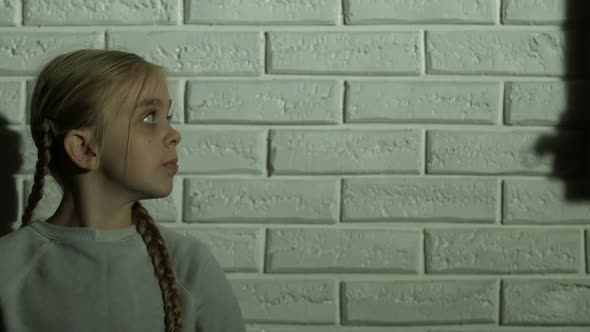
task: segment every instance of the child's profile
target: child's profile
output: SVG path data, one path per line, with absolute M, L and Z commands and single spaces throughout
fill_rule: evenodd
M 30 104 L 30 130 L 38 152 L 33 185 L 24 208 L 20 229 L 0 239 L 0 250 L 4 254 L 0 275 L 0 307 L 5 331 L 204 331 L 245 331 L 244 323 L 237 300 L 219 264 L 207 247 L 195 239 L 158 225 L 139 201 L 167 197 L 172 191 L 178 160 L 177 147 L 183 136 L 172 126 L 170 113 L 172 101 L 167 86 L 165 69 L 135 54 L 118 50 L 82 49 L 59 55 L 47 63 L 37 76 Z M 34 212 L 42 197 L 46 176 L 53 177 L 64 193 L 56 212 L 45 220 L 34 220 Z

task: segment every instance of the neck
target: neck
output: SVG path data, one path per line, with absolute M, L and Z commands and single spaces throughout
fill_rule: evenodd
M 89 196 L 81 192 L 75 195 L 71 191 L 66 191 L 63 195 L 62 199 L 55 213 L 45 221 L 56 226 L 73 227 L 85 227 L 97 229 L 111 229 L 124 228 L 133 225 L 131 212 L 131 208 L 134 202 L 116 203 L 109 200 L 91 200 L 87 199 Z M 97 197 L 95 191 L 92 196 Z

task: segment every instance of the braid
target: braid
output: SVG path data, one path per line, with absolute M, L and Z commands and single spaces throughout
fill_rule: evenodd
M 48 165 L 51 160 L 51 154 L 50 149 L 53 142 L 53 139 L 51 131 L 51 125 L 48 119 L 44 119 L 39 126 L 38 156 L 32 189 L 29 195 L 27 205 L 24 210 L 23 216 L 21 222 L 21 228 L 30 223 L 35 209 L 42 197 L 42 192 L 45 182 L 45 177 L 49 172 Z
M 156 275 L 159 281 L 162 292 L 165 312 L 165 332 L 179 332 L 182 330 L 180 297 L 176 285 L 176 280 L 170 256 L 162 236 L 153 219 L 145 208 L 137 200 L 132 207 L 132 219 L 136 221 L 136 226 L 146 245 L 154 267 Z

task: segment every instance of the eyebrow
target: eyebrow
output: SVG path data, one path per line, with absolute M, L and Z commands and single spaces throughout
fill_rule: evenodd
M 163 103 L 162 102 L 159 98 L 147 98 L 149 99 L 145 99 L 138 103 L 138 107 L 148 106 L 152 106 L 156 105 L 158 106 L 162 106 Z M 172 103 L 172 99 L 169 100 L 169 106 L 167 107 L 171 107 Z

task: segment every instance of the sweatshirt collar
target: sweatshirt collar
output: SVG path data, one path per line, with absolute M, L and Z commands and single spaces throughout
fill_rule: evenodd
M 129 226 L 124 228 L 112 229 L 98 229 L 86 227 L 74 227 L 58 226 L 40 220 L 31 223 L 30 226 L 46 237 L 55 240 L 89 240 L 99 242 L 106 242 L 123 240 L 140 235 L 135 225 Z

